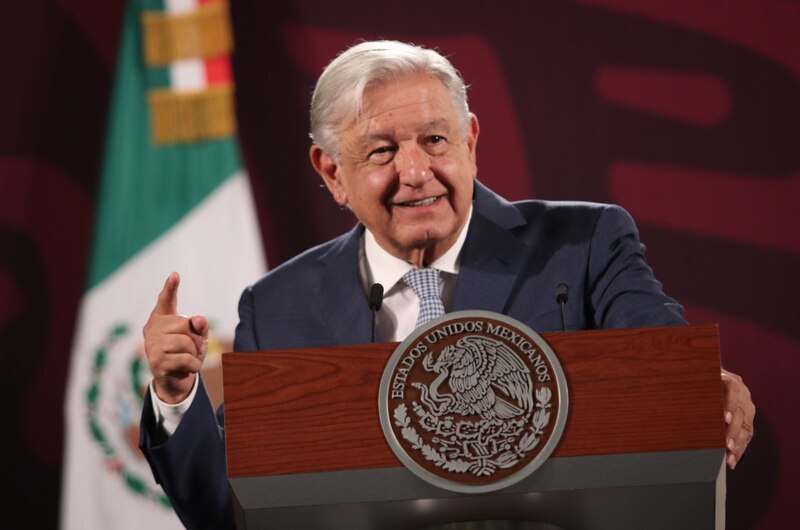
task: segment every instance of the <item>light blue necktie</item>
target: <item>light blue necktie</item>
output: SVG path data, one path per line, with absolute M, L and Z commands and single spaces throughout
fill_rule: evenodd
M 404 274 L 402 279 L 415 293 L 418 297 L 420 301 L 419 313 L 415 326 L 416 328 L 430 320 L 445 314 L 444 306 L 440 296 L 439 281 L 440 273 L 438 269 L 430 268 L 423 268 L 421 269 L 413 269 Z

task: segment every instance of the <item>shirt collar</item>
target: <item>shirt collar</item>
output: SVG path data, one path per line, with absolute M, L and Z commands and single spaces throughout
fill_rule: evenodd
M 406 272 L 414 268 L 411 264 L 390 254 L 379 245 L 371 231 L 366 229 L 364 235 L 364 248 L 366 261 L 367 275 L 370 280 L 368 283 L 379 283 L 389 289 L 397 283 Z M 431 264 L 430 267 L 436 268 L 443 272 L 454 274 L 459 274 L 461 251 L 465 242 L 472 214 L 471 206 L 466 221 L 456 241 L 451 248 Z

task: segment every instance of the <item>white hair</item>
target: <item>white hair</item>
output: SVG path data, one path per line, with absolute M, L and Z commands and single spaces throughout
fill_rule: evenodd
M 467 88 L 459 72 L 444 56 L 433 50 L 416 45 L 393 41 L 384 40 L 363 42 L 346 49 L 330 62 L 318 79 L 311 101 L 310 115 L 311 127 L 310 137 L 320 148 L 335 160 L 339 161 L 339 134 L 342 129 L 357 119 L 362 111 L 363 92 L 371 85 L 387 82 L 420 73 L 434 75 L 444 84 L 450 95 L 463 132 L 468 131 L 469 111 L 466 92 Z

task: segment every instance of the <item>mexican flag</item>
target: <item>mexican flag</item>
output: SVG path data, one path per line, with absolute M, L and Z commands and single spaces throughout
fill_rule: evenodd
M 265 271 L 266 266 L 248 179 L 242 168 L 235 138 L 235 120 L 229 59 L 232 43 L 227 3 L 204 0 L 129 0 L 122 32 L 98 202 L 92 254 L 73 347 L 65 403 L 65 449 L 63 473 L 61 526 L 63 530 L 156 529 L 183 528 L 138 449 L 138 426 L 144 394 L 150 379 L 141 332 L 167 276 L 174 270 L 181 274 L 177 311 L 187 314 L 206 314 L 210 323 L 209 349 L 203 372 L 214 402 L 220 402 L 221 352 L 231 351 L 239 293 Z

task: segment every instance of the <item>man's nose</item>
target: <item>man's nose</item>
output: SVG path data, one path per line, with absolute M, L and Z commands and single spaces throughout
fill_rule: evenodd
M 430 165 L 430 157 L 419 145 L 410 145 L 408 146 L 401 146 L 395 156 L 395 162 L 401 184 L 407 185 L 413 187 L 420 187 L 433 177 Z

